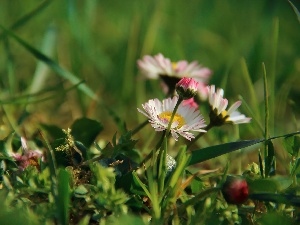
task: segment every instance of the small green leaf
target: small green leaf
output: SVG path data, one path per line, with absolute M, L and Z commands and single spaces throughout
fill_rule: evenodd
M 90 220 L 90 215 L 86 215 L 79 221 L 78 225 L 89 225 L 90 223 L 89 224 Z
M 300 158 L 297 158 L 291 170 L 291 175 L 293 176 L 299 174 L 300 170 Z
M 190 185 L 191 190 L 193 194 L 198 193 L 203 190 L 204 190 L 205 186 L 204 187 L 204 183 L 199 177 L 195 176 Z M 194 174 L 190 172 L 191 171 L 186 170 L 186 174 L 187 174 L 190 176 Z
M 72 124 L 71 129 L 72 130 L 71 133 L 75 140 L 80 141 L 84 146 L 88 147 L 92 145 L 96 138 L 99 133 L 103 130 L 103 126 L 98 121 L 87 118 L 80 118 L 82 119 L 78 119 Z
M 136 179 L 133 178 L 133 172 L 130 172 L 116 179 L 116 188 L 121 188 L 128 193 L 133 193 L 137 195 L 141 195 L 142 196 L 146 194 Z
M 214 146 L 211 146 L 206 148 L 195 150 L 191 152 L 191 159 L 189 163 L 189 165 L 193 165 L 222 155 L 243 148 L 262 142 L 265 139 L 255 139 L 253 140 L 246 140 L 234 142 L 227 143 Z
M 300 137 L 295 135 L 291 135 L 293 136 L 288 136 L 284 138 L 283 143 L 284 146 L 286 151 L 291 155 L 297 157 L 300 147 Z
M 106 148 L 102 150 L 102 153 L 106 155 L 114 158 L 121 154 L 123 154 L 129 157 L 133 160 L 139 161 L 138 160 L 140 159 L 140 155 L 139 154 L 134 148 L 134 147 L 137 142 L 137 140 L 134 140 L 130 137 L 132 137 L 132 133 L 131 132 L 127 132 L 127 133 L 121 135 L 117 142 L 117 137 L 116 133 L 113 137 L 112 141 L 112 145 L 110 144 L 105 147 Z
M 133 172 L 132 173 L 134 182 L 140 186 L 144 191 L 149 198 L 152 199 L 152 196 L 146 186 L 140 179 L 135 171 Z
M 259 161 L 260 174 L 263 178 L 264 176 L 264 169 L 262 157 L 260 150 L 259 151 L 258 155 Z
M 54 140 L 57 139 L 64 138 L 66 135 L 65 134 L 62 130 L 62 129 L 55 125 L 41 124 L 39 125 L 43 128 L 42 129 L 46 131 L 48 135 L 50 135 Z
M 84 185 L 79 185 L 74 191 L 75 198 L 76 197 L 80 198 L 85 197 L 85 196 L 88 192 L 88 191 Z
M 110 217 L 109 218 L 107 222 L 108 225 L 123 225 L 128 224 L 141 225 L 145 225 L 141 217 L 136 216 L 128 214 L 119 216 L 114 215 Z
M 26 207 L 18 208 L 3 207 L 1 211 L 0 212 L 0 220 L 2 225 L 8 224 L 11 225 L 21 225 L 19 224 L 26 225 L 36 225 L 41 224 L 41 221 L 39 221 L 39 217 Z M 3 202 L 2 198 L 1 201 L 2 202 Z
M 265 175 L 266 177 L 270 176 L 275 175 L 275 173 L 276 167 L 275 169 L 276 164 L 275 159 L 276 161 L 274 147 L 272 142 L 270 139 L 267 144 L 267 154 L 265 158 Z

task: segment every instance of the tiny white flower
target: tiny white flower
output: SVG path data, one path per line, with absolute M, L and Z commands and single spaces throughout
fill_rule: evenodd
M 173 119 L 170 130 L 173 137 L 177 142 L 179 135 L 180 135 L 189 140 L 190 140 L 195 136 L 189 131 L 204 132 L 207 130 L 201 129 L 206 127 L 205 122 L 199 110 L 196 109 L 188 105 L 184 105 L 181 103 L 178 108 Z M 138 111 L 148 117 L 151 125 L 156 131 L 162 131 L 167 130 L 173 111 L 178 100 L 178 96 L 171 98 L 165 99 L 161 102 L 160 100 L 156 99 L 151 99 L 146 103 L 141 105 L 144 110 L 138 109 Z

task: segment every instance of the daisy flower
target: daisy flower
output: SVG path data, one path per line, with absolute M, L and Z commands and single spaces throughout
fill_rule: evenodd
M 223 125 L 225 123 L 231 123 L 235 124 L 248 123 L 250 122 L 251 118 L 247 117 L 236 110 L 240 106 L 242 102 L 240 101 L 235 102 L 227 111 L 226 109 L 228 105 L 228 100 L 225 98 L 223 98 L 224 93 L 224 89 L 219 89 L 215 90 L 215 86 L 213 85 L 211 86 L 207 86 L 209 103 L 212 109 L 210 115 L 211 123 L 217 126 Z
M 39 150 L 29 150 L 27 146 L 27 142 L 25 138 L 23 137 L 21 137 L 21 141 L 23 153 L 22 154 L 18 153 L 12 153 L 11 155 L 16 161 L 20 169 L 23 170 L 29 166 L 34 166 L 38 168 L 39 168 L 39 159 L 42 159 L 43 161 L 43 153 Z
M 189 131 L 206 132 L 203 128 L 206 127 L 205 122 L 202 116 L 199 111 L 187 105 L 183 105 L 182 102 L 178 107 L 172 122 L 170 130 L 173 137 L 177 142 L 179 135 L 180 135 L 189 140 L 190 140 L 195 136 Z M 162 131 L 167 130 L 172 114 L 178 100 L 178 96 L 171 98 L 165 99 L 161 102 L 160 100 L 156 99 L 151 99 L 146 103 L 141 105 L 144 110 L 138 109 L 138 111 L 144 115 L 149 118 L 149 121 L 152 127 L 157 131 Z
M 163 88 L 167 94 L 171 95 L 174 93 L 175 85 L 181 78 L 186 77 L 194 78 L 198 82 L 200 83 L 198 90 L 201 99 L 205 99 L 207 95 L 205 86 L 206 86 L 211 75 L 211 70 L 205 67 L 202 67 L 196 60 L 190 63 L 185 60 L 181 60 L 176 62 L 171 62 L 170 58 L 166 58 L 160 53 L 154 56 L 145 55 L 143 58 L 138 60 L 137 63 L 140 70 L 145 77 L 151 79 L 156 79 L 160 78 L 163 82 L 164 87 Z

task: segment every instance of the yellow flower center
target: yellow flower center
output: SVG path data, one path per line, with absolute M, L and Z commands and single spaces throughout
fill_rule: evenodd
M 176 128 L 181 128 L 184 124 L 185 126 L 185 121 L 183 117 L 180 115 L 176 113 L 175 113 L 172 123 L 175 122 L 179 123 L 178 124 Z M 169 122 L 171 118 L 172 114 L 172 112 L 168 111 L 164 112 L 163 112 L 157 116 L 161 119 L 161 120 L 165 122 Z
M 222 118 L 225 118 L 227 115 L 227 111 L 225 110 L 220 113 L 220 114 Z
M 176 71 L 177 67 L 177 63 L 176 62 L 172 62 L 172 67 L 173 71 Z
M 223 111 L 222 111 L 220 115 L 221 115 L 222 119 L 224 119 L 224 122 L 229 122 L 230 120 L 230 118 L 226 110 L 225 110 Z

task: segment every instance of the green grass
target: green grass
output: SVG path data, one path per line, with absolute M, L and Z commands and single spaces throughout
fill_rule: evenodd
M 12 7 L 10 1 L 2 1 L 1 25 L 7 28 L 12 27 L 16 34 L 34 48 L 43 52 L 42 45 L 49 46 L 50 58 L 67 71 L 74 74 L 79 80 L 84 80 L 94 93 L 98 94 L 100 100 L 105 99 L 105 104 L 112 106 L 124 120 L 132 107 L 123 107 L 128 105 L 132 106 L 141 104 L 145 99 L 155 97 L 160 92 L 151 81 L 144 88 L 138 87 L 146 82 L 141 82 L 136 65 L 136 60 L 145 54 L 154 54 L 161 52 L 174 61 L 180 59 L 195 60 L 212 69 L 214 73 L 211 82 L 218 86 L 225 84 L 226 95 L 235 99 L 240 93 L 263 122 L 263 111 L 259 110 L 263 104 L 262 79 L 263 72 L 261 64 L 265 62 L 270 88 L 270 103 L 277 101 L 284 93 L 287 100 L 281 99 L 280 109 L 273 109 L 274 117 L 276 121 L 292 111 L 288 99 L 294 100 L 298 94 L 295 85 L 290 85 L 289 96 L 284 92 L 286 83 L 297 83 L 299 40 L 299 26 L 296 15 L 287 1 L 253 1 L 249 3 L 242 1 L 190 1 L 188 5 L 183 1 L 171 2 L 147 1 L 143 4 L 138 1 L 131 1 L 124 4 L 119 2 L 75 1 L 49 1 L 49 4 L 27 20 L 22 18 L 37 7 L 37 2 L 31 1 L 24 3 L 20 2 Z M 32 55 L 9 37 L 2 48 L 1 67 L 1 88 L 6 94 L 1 99 L 23 94 L 33 84 L 43 89 L 50 85 L 56 85 L 64 78 L 76 84 L 76 79 L 61 77 L 58 71 L 47 71 L 44 79 L 37 83 L 34 74 L 38 63 Z M 100 107 L 90 107 L 91 101 L 85 93 L 74 93 L 78 114 L 88 114 L 95 118 L 99 113 L 106 114 Z M 277 124 L 273 134 L 279 134 L 283 123 Z M 49 29 L 53 31 L 54 39 L 47 40 Z M 59 109 L 56 103 L 49 111 L 54 112 Z M 130 125 L 135 122 L 130 117 L 126 119 Z M 244 77 L 246 68 L 248 75 Z M 293 128 L 285 128 L 291 132 Z M 146 97 L 141 100 L 140 95 Z M 20 26 L 12 26 L 16 23 Z
M 50 150 L 44 142 L 38 135 L 40 128 L 55 136 L 52 141 L 58 139 L 54 134 L 60 129 L 70 128 L 77 118 L 87 117 L 100 122 L 104 128 L 97 140 L 107 152 L 113 148 L 116 155 L 120 154 L 118 144 L 104 148 L 105 144 L 119 138 L 124 138 L 124 148 L 135 148 L 140 155 L 133 153 L 126 156 L 132 159 L 141 158 L 148 154 L 158 141 L 153 141 L 159 137 L 149 125 L 132 137 L 137 143 L 128 141 L 127 132 L 139 126 L 146 118 L 135 110 L 151 98 L 164 98 L 157 80 L 145 80 L 138 70 L 136 61 L 147 54 L 152 55 L 160 53 L 174 61 L 185 59 L 189 61 L 196 60 L 213 71 L 210 83 L 223 88 L 230 104 L 239 99 L 244 100 L 240 111 L 253 118 L 250 124 L 243 124 L 237 127 L 227 126 L 212 129 L 195 144 L 194 161 L 207 169 L 225 168 L 228 161 L 233 158 L 239 163 L 228 164 L 228 172 L 245 171 L 247 164 L 255 162 L 259 165 L 258 148 L 263 153 L 260 166 L 266 166 L 269 170 L 274 165 L 272 159 L 276 159 L 278 173 L 285 176 L 292 170 L 293 185 L 297 186 L 295 182 L 298 166 L 298 154 L 287 148 L 298 148 L 296 137 L 292 144 L 284 145 L 285 135 L 299 131 L 300 115 L 299 99 L 300 95 L 300 31 L 299 14 L 300 4 L 297 0 L 289 1 L 256 0 L 250 1 L 231 0 L 215 1 L 210 0 L 170 1 L 148 0 L 116 1 L 77 0 L 56 1 L 52 0 L 38 1 L 34 0 L 20 1 L 0 0 L 0 129 L 1 151 L 18 146 L 15 142 L 16 137 L 25 136 Z M 283 135 L 283 137 L 236 153 L 225 154 L 233 151 L 232 143 L 238 142 L 234 150 L 242 148 L 241 140 L 260 140 Z M 52 182 L 50 199 L 62 195 L 70 191 L 62 179 L 69 176 L 63 169 L 58 177 L 58 195 Z M 69 219 L 66 204 L 71 199 L 66 199 L 58 208 L 62 212 L 52 211 L 60 224 L 67 224 Z M 126 211 L 122 202 L 125 198 L 121 192 L 117 194 L 122 200 L 115 212 L 121 214 Z M 180 145 L 189 143 L 181 139 L 176 147 L 169 147 L 175 156 Z M 188 220 L 196 223 L 190 208 L 186 208 Z M 209 118 L 207 106 L 201 105 L 206 122 Z M 155 193 L 157 187 L 151 183 L 144 187 Z M 102 172 L 111 183 L 113 179 L 109 171 Z M 92 193 L 103 188 L 99 183 L 94 185 Z M 93 167 L 94 174 L 101 173 L 101 168 Z M 261 221 L 274 219 L 274 215 L 270 214 Z M 109 207 L 113 207 L 117 199 L 110 199 Z M 208 215 L 218 207 L 206 208 Z M 129 221 L 139 221 L 134 217 L 124 217 Z M 110 195 L 108 190 L 97 201 Z M 81 215 L 82 224 L 90 219 Z M 213 202 L 217 197 L 213 194 L 208 198 Z M 198 166 L 190 168 L 191 172 L 199 170 Z M 174 197 L 170 194 L 167 199 L 174 202 Z M 178 169 L 177 179 L 184 172 Z M 101 210 L 97 216 L 105 218 Z M 203 207 L 198 204 L 194 212 Z M 157 216 L 159 209 L 156 203 L 155 208 Z M 154 202 L 159 200 L 150 194 Z M 270 196 L 281 202 L 287 201 Z M 275 153 L 271 152 L 274 144 Z M 35 217 L 30 210 L 30 217 Z M 211 147 L 215 152 L 209 153 Z M 198 152 L 205 150 L 205 154 Z M 9 199 L 8 204 L 14 201 Z

